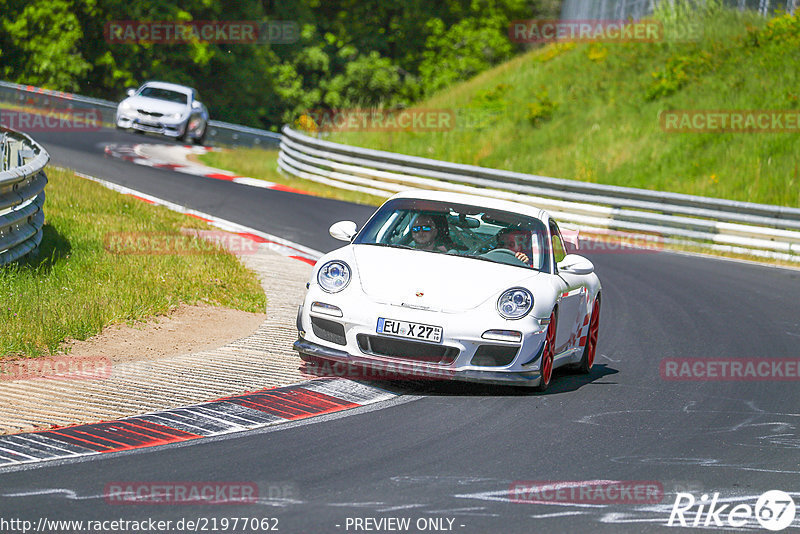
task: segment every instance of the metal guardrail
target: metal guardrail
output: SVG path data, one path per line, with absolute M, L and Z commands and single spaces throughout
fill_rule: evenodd
M 282 171 L 298 177 L 343 188 L 384 196 L 412 187 L 470 193 L 521 202 L 543 208 L 558 218 L 591 230 L 655 234 L 669 242 L 689 243 L 724 250 L 800 262 L 800 209 L 559 179 L 447 162 L 339 144 L 308 136 L 285 126 L 278 163 Z
M 44 220 L 43 208 L 45 200 L 44 188 L 47 182 L 44 169 L 49 160 L 49 154 L 29 136 L 1 127 L 3 142 L 3 166 L 0 172 L 0 266 L 17 260 L 28 254 L 36 252 L 42 239 Z
M 4 102 L 14 106 L 23 108 L 28 107 L 41 110 L 97 110 L 103 123 L 111 127 L 115 126 L 117 102 L 35 87 L 0 81 L 0 102 Z M 220 146 L 247 146 L 277 148 L 280 142 L 281 135 L 273 132 L 214 120 L 209 120 L 206 144 Z
M 574 181 L 439 161 L 430 159 L 344 145 L 309 137 L 284 126 L 282 135 L 263 130 L 210 120 L 208 139 L 217 144 L 243 146 L 280 146 L 279 166 L 285 172 L 303 178 L 339 187 L 384 196 L 412 187 L 466 192 L 521 202 L 541 207 L 560 219 L 591 230 L 609 230 L 660 235 L 667 242 L 692 243 L 714 248 L 800 262 L 800 209 Z M 0 81 L 0 102 L 46 110 L 63 109 L 99 109 L 103 123 L 114 124 L 117 103 L 109 101 Z M 3 190 L 0 181 L 0 214 L 4 213 Z M 44 198 L 43 188 L 46 180 L 42 171 L 41 202 Z M 3 251 L 4 235 L 0 233 L 0 255 Z M 0 217 L 0 232 L 4 231 L 3 220 L 4 215 Z
M 4 171 L 10 168 L 10 142 L 7 138 L 7 135 L 4 131 L 0 137 L 0 159 L 0 172 Z

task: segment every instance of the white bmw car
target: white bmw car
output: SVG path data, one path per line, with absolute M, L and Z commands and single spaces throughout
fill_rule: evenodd
M 299 338 L 293 347 L 306 362 L 343 364 L 398 371 L 404 375 L 535 387 L 544 391 L 551 383 L 554 369 L 565 365 L 588 374 L 594 362 L 598 334 L 601 286 L 589 259 L 569 253 L 557 223 L 541 209 L 511 202 L 445 192 L 413 191 L 395 195 L 379 208 L 360 231 L 349 220 L 336 223 L 330 229 L 331 236 L 350 243 L 323 256 L 316 265 L 297 319 Z
M 200 101 L 196 91 L 190 87 L 169 83 L 153 81 L 144 84 L 137 90 L 129 89 L 127 98 L 118 105 L 116 116 L 116 124 L 118 128 L 154 133 L 180 139 L 185 142 L 192 141 L 201 145 L 205 140 L 209 117 L 207 109 Z

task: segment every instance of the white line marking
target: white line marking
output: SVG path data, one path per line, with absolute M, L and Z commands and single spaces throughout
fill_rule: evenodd
M 587 512 L 579 511 L 572 512 L 565 512 L 545 514 L 533 515 L 529 516 L 534 519 L 545 519 L 550 518 L 570 516 L 581 515 L 585 515 Z
M 239 233 L 249 233 L 267 240 L 266 247 L 284 256 L 298 256 L 315 261 L 321 257 L 323 253 L 311 248 L 259 230 L 219 218 L 210 214 L 186 208 L 174 203 L 160 198 L 83 173 L 75 172 L 75 175 L 98 183 L 109 189 L 128 195 L 139 197 L 177 212 L 202 218 L 208 220 L 210 224 L 223 230 Z M 67 169 L 58 168 L 68 172 L 74 172 Z

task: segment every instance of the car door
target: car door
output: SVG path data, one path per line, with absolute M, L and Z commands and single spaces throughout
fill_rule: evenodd
M 551 220 L 550 224 L 551 246 L 554 262 L 554 272 L 565 284 L 559 298 L 560 302 L 556 335 L 556 354 L 560 353 L 578 346 L 579 334 L 583 319 L 586 314 L 586 299 L 587 291 L 585 283 L 585 276 L 559 271 L 557 264 L 563 260 L 567 253 L 563 238 L 556 222 Z

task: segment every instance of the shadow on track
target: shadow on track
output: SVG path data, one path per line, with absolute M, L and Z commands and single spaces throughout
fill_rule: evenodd
M 421 379 L 414 377 L 409 380 L 392 379 L 388 380 L 377 380 L 366 378 L 361 374 L 333 373 L 324 371 L 332 368 L 304 364 L 299 368 L 302 373 L 315 377 L 344 378 L 357 381 L 387 390 L 400 395 L 443 396 L 490 396 L 494 397 L 521 396 L 544 396 L 572 392 L 588 384 L 596 382 L 607 376 L 617 374 L 618 370 L 605 364 L 595 364 L 589 374 L 576 374 L 568 370 L 560 369 L 555 371 L 551 385 L 546 392 L 538 392 L 531 388 L 517 386 L 497 385 L 434 379 Z M 613 385 L 615 382 L 600 382 L 596 385 Z

